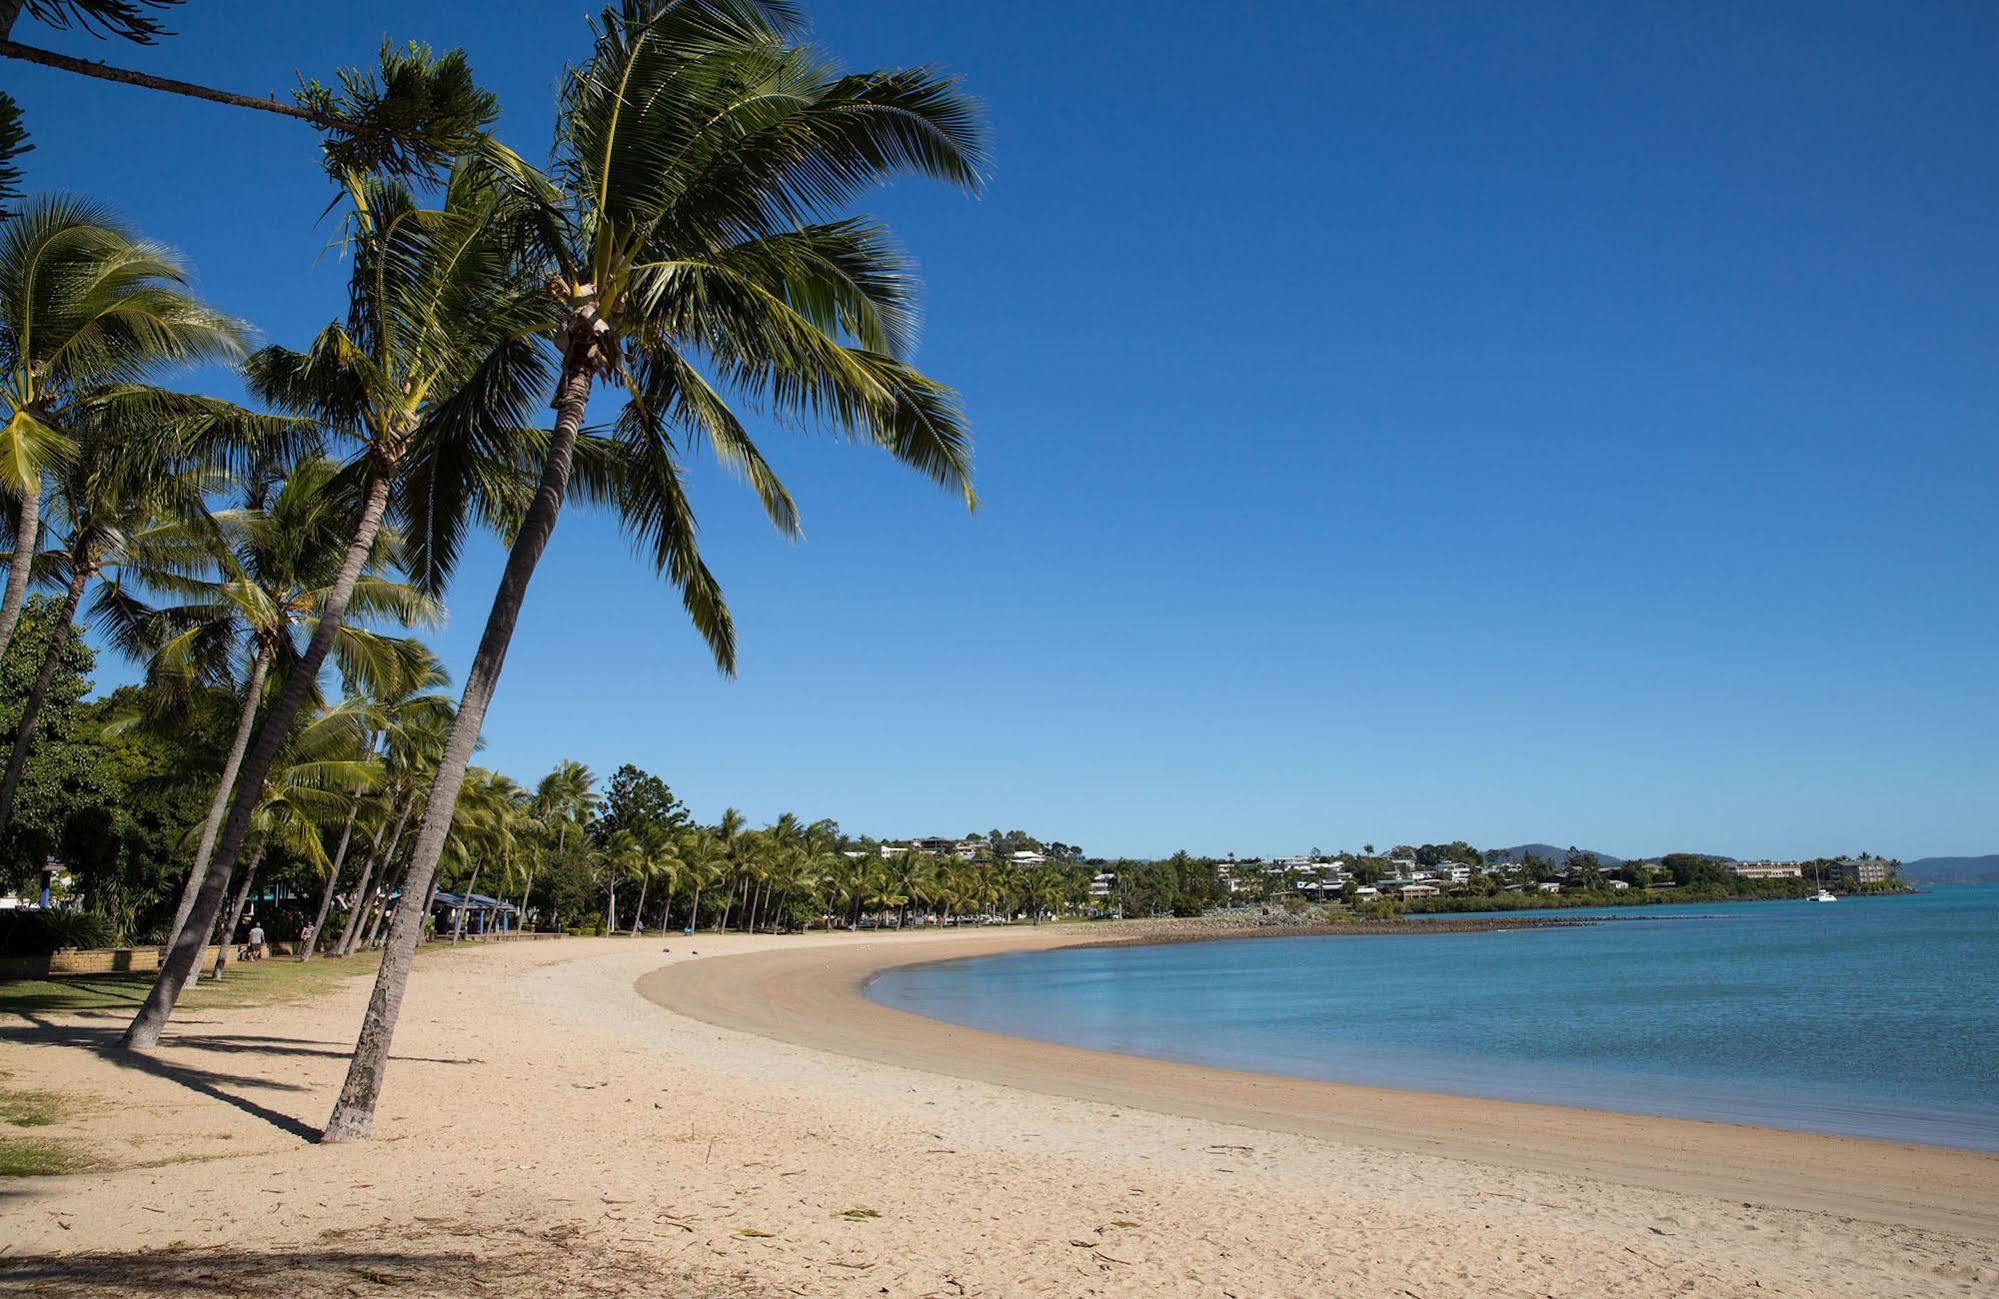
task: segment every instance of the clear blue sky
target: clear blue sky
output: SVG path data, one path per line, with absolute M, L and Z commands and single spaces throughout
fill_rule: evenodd
M 1869 850 L 1910 856 L 1999 850 L 1999 537 L 1999 77 L 1999 10 L 1988 4 L 1108 4 L 821 0 L 818 39 L 857 66 L 933 61 L 962 72 L 990 108 L 998 165 L 982 201 L 906 186 L 876 203 L 921 258 L 930 287 L 923 364 L 964 391 L 978 431 L 977 516 L 875 455 L 773 432 L 772 454 L 805 508 L 806 544 L 775 539 L 740 486 L 710 471 L 698 480 L 706 553 L 728 586 L 744 642 L 740 680 L 719 680 L 678 611 L 602 519 L 567 518 L 542 568 L 490 720 L 484 761 L 530 780 L 560 757 L 657 769 L 703 818 L 733 803 L 757 821 L 790 809 L 882 835 L 1022 827 L 1099 852 L 1274 851 L 1463 836 L 1482 846 L 1545 838 L 1629 855 L 1685 848 L 1757 855 Z M 293 345 L 341 308 L 311 136 L 294 125 L 7 64 L 0 74 L 33 116 L 33 183 L 95 193 L 194 258 L 210 296 Z M 505 136 L 540 157 L 559 70 L 587 48 L 576 1 L 295 4 L 195 0 L 154 51 L 22 27 L 20 38 L 255 92 L 368 59 L 383 34 L 464 48 L 506 104 Z M 463 671 L 498 569 L 489 544 L 464 564 L 442 652 Z

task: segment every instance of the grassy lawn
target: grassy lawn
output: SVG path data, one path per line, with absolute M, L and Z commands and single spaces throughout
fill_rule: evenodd
M 205 977 L 183 993 L 180 1006 L 191 1009 L 262 1006 L 311 1000 L 350 979 L 375 973 L 380 955 L 372 952 L 343 959 L 320 957 L 304 964 L 288 957 L 273 957 L 261 962 L 232 964 L 219 984 Z M 151 971 L 0 981 L 0 1014 L 66 1013 L 97 1010 L 137 1012 L 155 980 Z M 432 943 L 419 950 L 419 958 L 430 959 L 438 952 L 452 950 L 449 943 Z

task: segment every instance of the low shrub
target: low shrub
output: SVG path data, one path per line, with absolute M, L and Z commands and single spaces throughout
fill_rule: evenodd
M 87 912 L 19 908 L 0 911 L 0 956 L 37 956 L 72 948 L 82 949 L 114 946 L 116 941 L 115 928 L 106 917 Z

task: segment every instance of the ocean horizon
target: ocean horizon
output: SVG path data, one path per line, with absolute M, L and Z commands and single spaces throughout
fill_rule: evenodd
M 1833 906 L 1795 901 L 1684 905 L 1569 913 L 1603 922 L 1571 928 L 1409 936 L 1257 938 L 1152 947 L 1069 948 L 891 969 L 867 988 L 878 1003 L 967 1027 L 1124 1054 L 1326 1081 L 1793 1129 L 1999 1152 L 1999 1001 L 1988 994 L 1999 971 L 1999 886 L 1954 886 L 1909 895 L 1843 899 Z

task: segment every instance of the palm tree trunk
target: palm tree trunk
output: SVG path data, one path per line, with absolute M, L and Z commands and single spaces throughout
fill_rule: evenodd
M 284 689 L 259 728 L 238 778 L 238 785 L 208 872 L 198 891 L 189 923 L 175 940 L 147 998 L 120 1042 L 125 1049 L 155 1046 L 181 990 L 199 961 L 200 949 L 188 932 L 204 933 L 221 908 L 225 886 L 213 868 L 219 860 L 225 870 L 233 867 L 248 835 L 257 798 L 299 711 L 305 702 L 344 619 L 347 605 L 378 534 L 391 486 L 391 466 L 378 464 L 371 473 L 362 510 L 345 556 L 321 610 L 319 624 L 302 661 L 288 675 Z
M 371 848 L 356 886 L 355 899 L 346 916 L 341 935 L 330 951 L 334 957 L 344 957 L 350 952 L 353 936 L 367 904 L 367 890 L 372 881 L 379 856 L 378 850 Z
M 38 547 L 41 495 L 39 490 L 20 500 L 14 551 L 10 562 L 4 598 L 0 598 L 0 656 L 4 656 L 22 612 L 30 580 L 32 561 Z
M 15 15 L 26 0 L 0 0 L 0 56 L 116 83 L 172 93 L 228 106 L 247 108 L 305 121 L 325 129 L 335 124 L 312 112 L 280 101 L 214 89 L 194 83 L 143 73 L 22 44 L 5 37 Z
M 455 946 L 461 939 L 471 894 L 475 889 L 483 861 L 475 862 L 475 868 L 463 899 L 464 904 L 457 908 L 452 941 Z
M 527 924 L 527 908 L 531 894 L 535 871 L 534 865 L 530 863 L 523 890 L 516 908 L 519 919 L 517 929 L 521 932 L 525 932 Z
M 661 936 L 665 937 L 668 933 L 670 928 L 671 910 L 672 903 L 676 889 L 674 885 L 670 884 L 667 893 L 661 919 Z
M 634 923 L 632 937 L 642 937 L 643 917 L 643 906 L 649 885 L 649 877 L 642 877 L 641 892 L 634 908 Z
M 689 920 L 686 930 L 690 934 L 699 927 L 699 912 L 703 886 L 697 885 L 692 902 Z
M 555 527 L 566 492 L 575 442 L 588 404 L 592 380 L 579 348 L 566 362 L 555 405 L 557 417 L 540 483 L 512 546 L 446 745 L 416 842 L 403 897 L 426 891 L 435 873 L 452 820 L 463 779 L 493 695 L 532 575 Z M 322 1139 L 330 1141 L 365 1139 L 369 1132 L 423 918 L 411 906 L 403 906 L 391 922 L 384 955 L 346 1080 Z
M 226 923 L 221 933 L 217 961 L 213 977 L 220 980 L 228 964 L 235 932 L 241 920 L 255 876 L 264 854 L 261 845 L 252 858 L 244 874 Z
M 725 932 L 730 914 L 734 907 L 739 880 L 731 880 L 729 891 L 725 899 L 725 905 L 717 924 L 715 932 L 719 934 Z
M 352 805 L 327 878 L 315 919 L 311 927 L 309 940 L 302 943 L 298 959 L 301 963 L 311 959 L 322 938 L 321 931 L 325 922 L 349 845 L 359 806 L 358 797 Z
M 358 925 L 354 923 L 355 917 L 350 917 L 350 932 L 344 935 L 341 955 L 345 956 L 365 945 L 362 940 L 364 934 L 372 941 L 371 923 L 377 918 L 374 908 L 375 898 L 370 894 L 357 904 Z M 407 822 L 416 804 L 413 797 L 405 805 L 397 821 L 387 849 L 376 861 L 378 891 L 387 894 L 386 884 Z
M 58 624 L 54 630 L 19 721 L 4 780 L 0 782 L 0 832 L 10 825 L 14 803 L 36 721 L 73 630 L 73 620 L 92 572 L 87 564 L 78 562 L 69 583 Z
M 182 889 L 168 945 L 176 939 L 192 908 L 201 881 L 205 875 L 243 756 L 253 731 L 263 685 L 274 654 L 274 646 L 265 643 L 259 650 L 253 664 L 235 734 L 203 827 L 195 860 Z
M 361 950 L 371 950 L 375 945 L 385 919 L 391 912 L 397 894 L 407 882 L 407 868 L 396 885 L 391 885 L 389 877 L 391 866 L 385 865 L 381 878 L 380 899 L 371 915 L 365 936 L 359 944 Z

